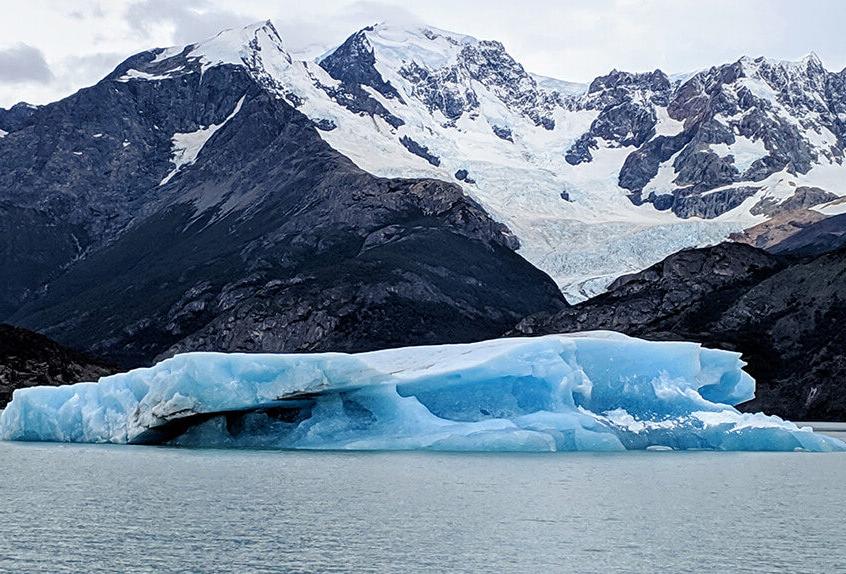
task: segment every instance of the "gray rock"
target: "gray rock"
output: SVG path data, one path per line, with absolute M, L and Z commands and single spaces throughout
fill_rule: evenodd
M 433 166 L 440 166 L 440 158 L 429 152 L 428 147 L 418 143 L 406 135 L 404 135 L 399 140 L 402 145 L 410 152 L 424 159 Z
M 496 125 L 492 125 L 492 130 L 497 137 L 506 141 L 513 142 L 512 132 L 509 128 L 505 127 L 501 127 Z
M 394 99 L 404 103 L 400 95 L 392 85 L 384 80 L 375 67 L 375 59 L 372 48 L 364 32 L 371 28 L 367 28 L 349 37 L 342 45 L 322 59 L 319 64 L 332 77 L 341 82 L 341 87 L 321 86 L 328 95 L 353 112 L 381 117 L 390 125 L 397 129 L 406 122 L 392 114 L 379 102 L 364 90 L 362 86 L 371 87 L 387 99 Z
M 793 195 L 779 202 L 769 198 L 764 198 L 749 210 L 754 215 L 762 215 L 773 216 L 785 212 L 801 209 L 805 209 L 839 199 L 837 195 L 817 187 L 800 186 L 796 188 Z
M 6 324 L 0 324 L 0 410 L 11 400 L 13 392 L 17 389 L 35 386 L 55 386 L 72 384 L 80 382 L 96 382 L 99 378 L 116 372 L 116 367 L 65 347 L 39 334 Z
M 677 190 L 672 206 L 672 211 L 682 218 L 698 217 L 705 219 L 712 219 L 740 205 L 743 201 L 757 192 L 760 188 L 752 187 L 734 187 L 727 189 L 700 194 L 692 193 L 686 195 L 685 190 Z

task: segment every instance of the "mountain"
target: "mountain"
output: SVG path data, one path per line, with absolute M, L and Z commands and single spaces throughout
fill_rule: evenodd
M 430 179 L 386 179 L 367 174 L 321 139 L 315 124 L 267 85 L 270 80 L 255 60 L 228 62 L 222 56 L 244 54 L 271 59 L 274 72 L 290 63 L 271 24 L 221 35 L 210 42 L 176 51 L 150 51 L 131 57 L 102 81 L 59 102 L 37 108 L 19 128 L 0 139 L 0 228 L 11 231 L 3 234 L 2 268 L 19 270 L 3 277 L 7 320 L 131 367 L 186 349 L 218 349 L 252 351 L 364 350 L 418 343 L 457 342 L 498 336 L 527 313 L 564 305 L 555 283 L 512 251 L 518 244 L 505 226 L 492 220 L 458 185 Z
M 746 369 L 757 381 L 756 399 L 743 407 L 751 411 L 763 411 L 796 420 L 843 420 L 846 416 L 846 395 L 842 390 L 842 382 L 846 376 L 846 334 L 842 327 L 846 317 L 846 250 L 838 249 L 810 258 L 780 257 L 741 243 L 725 243 L 712 247 L 682 251 L 639 273 L 619 278 L 610 287 L 608 292 L 593 299 L 556 313 L 543 313 L 527 318 L 518 325 L 514 334 L 535 335 L 593 329 L 611 329 L 647 339 L 698 341 L 710 347 L 740 351 L 748 365 Z
M 0 324 L 0 410 L 9 402 L 15 389 L 33 386 L 55 386 L 87 381 L 95 381 L 100 377 L 116 372 L 115 367 L 96 360 L 76 351 L 64 347 L 42 335 L 10 325 Z
M 392 345 L 463 341 L 498 336 L 527 314 L 568 309 L 555 285 L 573 302 L 603 291 L 616 278 L 642 269 L 683 248 L 711 244 L 771 221 L 792 233 L 800 210 L 829 217 L 842 210 L 846 108 L 846 73 L 830 73 L 814 55 L 797 62 L 745 58 L 685 76 L 613 71 L 583 86 L 531 74 L 499 43 L 427 27 L 370 26 L 355 33 L 316 62 L 292 58 L 271 22 L 264 22 L 186 46 L 151 50 L 132 56 L 96 85 L 47 106 L 20 105 L 0 112 L 0 268 L 17 270 L 0 277 L 0 317 L 129 365 L 189 349 L 266 350 L 362 350 Z
M 660 70 L 644 73 L 613 71 L 583 87 L 531 74 L 499 43 L 427 27 L 401 27 L 380 23 L 357 32 L 317 62 L 274 62 L 265 48 L 258 57 L 245 50 L 242 58 L 279 94 L 316 123 L 324 140 L 370 173 L 386 177 L 429 177 L 458 182 L 493 218 L 507 225 L 520 241 L 520 254 L 553 277 L 570 300 L 581 300 L 602 290 L 617 276 L 643 268 L 684 247 L 712 244 L 800 204 L 810 208 L 833 201 L 844 193 L 844 73 L 831 73 L 812 55 L 796 63 L 744 58 L 687 76 L 668 76 Z

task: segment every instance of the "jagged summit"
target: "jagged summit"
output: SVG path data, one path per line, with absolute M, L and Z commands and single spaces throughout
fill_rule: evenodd
M 738 63 L 749 66 L 754 69 L 762 64 L 765 64 L 771 67 L 777 67 L 798 69 L 819 68 L 825 69 L 823 62 L 815 52 L 812 51 L 800 58 L 795 60 L 783 60 L 770 58 L 763 56 L 754 57 L 746 55 L 742 56 L 738 61 Z
M 282 39 L 274 25 L 269 19 L 242 27 L 225 30 L 208 39 L 187 46 L 163 48 L 153 50 L 154 58 L 148 64 L 160 66 L 180 58 L 189 61 L 200 61 L 203 71 L 211 66 L 227 64 L 240 65 L 252 65 L 260 53 L 266 59 L 278 54 L 290 64 L 292 60 Z
M 194 45 L 189 55 L 203 59 L 205 65 L 211 65 L 225 63 L 240 63 L 245 61 L 249 62 L 257 53 L 269 50 L 274 53 L 283 54 L 290 63 L 291 59 L 282 38 L 270 19 L 246 26 L 240 29 L 233 29 L 224 31 L 212 38 Z M 232 56 L 237 55 L 237 59 Z

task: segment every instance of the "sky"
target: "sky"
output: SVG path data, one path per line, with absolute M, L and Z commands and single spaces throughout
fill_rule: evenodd
M 372 23 L 422 24 L 502 42 L 511 55 L 533 73 L 584 83 L 613 69 L 643 71 L 659 68 L 668 73 L 684 73 L 739 59 L 744 55 L 793 60 L 814 51 L 832 72 L 846 68 L 846 47 L 841 28 L 846 19 L 846 0 L 496 0 L 429 0 L 418 2 L 395 0 L 92 0 L 2 0 L 4 28 L 0 41 L 0 106 L 7 107 L 19 101 L 41 104 L 59 99 L 99 80 L 129 55 L 151 48 L 194 43 L 225 29 L 271 18 L 291 51 L 311 58 L 342 42 L 351 33 Z

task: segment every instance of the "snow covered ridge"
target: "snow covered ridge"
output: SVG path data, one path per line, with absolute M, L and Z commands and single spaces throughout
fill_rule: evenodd
M 335 353 L 296 355 L 193 353 L 176 356 L 151 367 L 102 378 L 99 383 L 20 389 L 0 417 L 0 439 L 13 440 L 109 443 L 164 443 L 172 445 L 312 449 L 419 449 L 477 451 L 610 451 L 632 449 L 802 450 L 817 451 L 846 451 L 846 444 L 764 414 L 742 414 L 731 406 L 754 397 L 754 382 L 744 371 L 738 353 L 705 349 L 691 342 L 646 342 L 608 331 L 521 339 L 502 339 L 470 344 L 403 348 L 351 355 Z
M 500 43 L 428 27 L 409 27 L 380 24 L 360 30 L 317 61 L 301 61 L 291 56 L 271 22 L 263 22 L 189 46 L 151 51 L 147 60 L 137 59 L 116 81 L 160 81 L 225 65 L 245 66 L 259 84 L 308 115 L 327 142 L 368 172 L 385 177 L 433 177 L 459 183 L 497 220 L 507 225 L 521 241 L 520 254 L 553 277 L 571 301 L 580 300 L 603 290 L 616 276 L 640 270 L 683 248 L 718 243 L 730 234 L 763 222 L 802 188 L 818 188 L 820 201 L 845 195 L 846 75 L 828 72 L 814 55 L 795 63 L 746 58 L 681 78 L 658 71 L 635 74 L 615 70 L 586 86 L 530 74 Z

